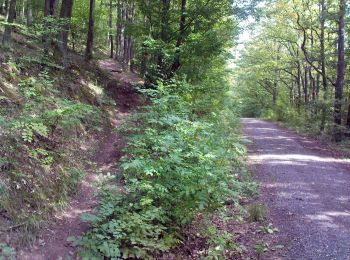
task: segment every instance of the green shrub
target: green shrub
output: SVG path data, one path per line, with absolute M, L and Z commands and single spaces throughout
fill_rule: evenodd
M 175 85 L 160 85 L 158 90 L 146 91 L 152 98 L 152 106 L 145 107 L 143 112 L 137 113 L 134 118 L 135 127 L 124 127 L 130 135 L 121 167 L 124 178 L 124 193 L 118 194 L 115 188 L 104 189 L 101 195 L 101 202 L 95 215 L 84 216 L 93 224 L 91 230 L 82 237 L 75 239 L 76 244 L 82 246 L 83 257 L 95 257 L 126 258 L 130 257 L 147 258 L 153 254 L 168 250 L 178 244 L 180 237 L 180 229 L 191 222 L 197 212 L 214 211 L 223 205 L 229 199 L 237 203 L 240 185 L 236 171 L 240 166 L 240 157 L 244 151 L 243 147 L 239 144 L 239 138 L 236 134 L 237 120 L 227 111 L 221 110 L 201 118 L 193 113 L 190 99 L 174 93 L 179 88 Z

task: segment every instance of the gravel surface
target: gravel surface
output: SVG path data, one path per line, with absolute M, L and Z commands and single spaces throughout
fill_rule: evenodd
M 249 159 L 257 178 L 261 183 L 261 199 L 269 208 L 272 223 L 279 228 L 278 239 L 280 244 L 284 244 L 285 248 L 283 254 L 272 259 L 342 259 L 350 259 L 350 160 L 342 158 L 329 151 L 313 140 L 300 136 L 273 123 L 255 119 L 241 119 L 246 138 L 253 142 L 249 147 Z

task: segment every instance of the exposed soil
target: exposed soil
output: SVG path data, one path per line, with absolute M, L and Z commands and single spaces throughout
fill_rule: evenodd
M 350 160 L 325 148 L 319 143 L 280 127 L 273 123 L 254 119 L 242 119 L 245 136 L 253 142 L 249 149 L 249 160 L 258 180 L 261 184 L 261 196 L 260 201 L 268 205 L 271 222 L 280 229 L 275 238 L 276 242 L 284 246 L 284 251 L 268 252 L 260 259 L 350 259 Z
M 72 199 L 68 207 L 61 213 L 56 215 L 46 226 L 42 231 L 37 242 L 33 247 L 21 250 L 17 252 L 17 259 L 34 260 L 45 260 L 68 259 L 76 258 L 77 249 L 73 247 L 71 243 L 67 242 L 67 238 L 71 236 L 78 236 L 87 231 L 89 227 L 88 223 L 84 222 L 80 219 L 80 214 L 88 212 L 92 212 L 96 205 L 97 201 L 95 194 L 97 189 L 94 183 L 98 178 L 100 173 L 116 172 L 118 168 L 118 162 L 121 156 L 121 151 L 125 144 L 125 137 L 119 135 L 113 130 L 119 126 L 122 120 L 128 117 L 132 111 L 140 105 L 140 101 L 138 96 L 133 88 L 136 84 L 142 83 L 141 79 L 136 74 L 129 72 L 121 72 L 121 66 L 113 60 L 110 59 L 99 62 L 100 67 L 109 79 L 109 82 L 106 87 L 108 94 L 114 98 L 117 104 L 116 108 L 111 116 L 111 126 L 105 129 L 103 133 L 97 137 L 100 141 L 92 160 L 96 165 L 96 169 L 92 167 L 89 171 L 89 175 L 82 181 L 76 195 Z

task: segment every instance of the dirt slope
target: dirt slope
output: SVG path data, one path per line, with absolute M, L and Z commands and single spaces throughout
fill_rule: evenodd
M 270 122 L 253 119 L 242 119 L 245 136 L 253 142 L 249 149 L 249 158 L 258 179 L 262 185 L 262 191 L 261 200 L 269 206 L 272 221 L 280 230 L 278 237 L 280 244 L 284 244 L 286 249 L 282 255 L 274 257 L 277 259 L 350 259 L 350 160 L 340 158 L 313 141 L 297 135 Z
M 17 255 L 17 259 L 24 260 L 42 260 L 75 259 L 77 251 L 66 239 L 71 236 L 79 236 L 89 229 L 89 225 L 80 219 L 80 214 L 93 211 L 97 201 L 95 196 L 96 188 L 93 183 L 98 179 L 99 173 L 116 172 L 118 167 L 118 161 L 121 156 L 121 151 L 125 143 L 125 138 L 112 131 L 119 126 L 122 120 L 129 116 L 132 111 L 138 107 L 140 99 L 133 89 L 136 84 L 141 84 L 142 81 L 137 74 L 121 71 L 121 66 L 112 59 L 100 61 L 99 66 L 110 79 L 110 84 L 106 88 L 109 94 L 115 99 L 117 106 L 111 116 L 111 127 L 106 129 L 100 136 L 96 137 L 101 140 L 92 159 L 98 168 L 90 170 L 90 174 L 82 182 L 76 196 L 72 198 L 69 206 L 62 212 L 53 218 L 42 232 L 37 244 L 30 248 L 20 250 Z

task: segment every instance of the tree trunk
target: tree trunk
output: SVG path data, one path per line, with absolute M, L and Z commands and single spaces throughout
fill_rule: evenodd
M 272 102 L 273 100 L 273 105 L 276 106 L 277 102 L 277 81 L 274 81 L 273 85 L 272 94 L 273 99 Z
M 7 22 L 8 23 L 5 27 L 5 30 L 3 36 L 2 44 L 6 46 L 7 45 L 9 44 L 11 37 L 12 27 L 12 23 L 14 22 L 16 14 L 16 0 L 11 0 L 10 3 L 10 5 L 8 9 Z
M 122 32 L 122 11 L 121 0 L 118 0 L 117 5 L 117 21 L 116 26 L 117 28 L 116 33 L 115 46 L 116 44 L 115 51 L 115 59 L 119 61 L 120 61 L 120 56 L 121 56 L 120 52 L 121 52 Z
M 321 8 L 321 17 L 320 22 L 321 26 L 320 39 L 320 58 L 321 68 L 322 74 L 321 72 L 322 78 L 322 82 L 324 93 L 323 99 L 325 102 L 328 98 L 328 86 L 326 73 L 325 52 L 325 0 L 321 0 L 320 2 Z M 321 114 L 321 119 L 320 130 L 323 132 L 325 128 L 327 110 L 326 108 L 326 104 L 323 104 Z
M 20 20 L 24 22 L 25 21 L 26 21 L 25 11 L 27 6 L 27 0 L 22 0 L 21 6 L 20 13 L 18 13 L 18 15 L 20 18 Z
M 30 26 L 33 24 L 33 13 L 32 0 L 27 0 L 27 25 Z
M 62 2 L 60 14 L 60 18 L 65 20 L 64 24 L 61 29 L 60 38 L 59 49 L 63 58 L 63 65 L 65 69 L 67 69 L 69 64 L 68 55 L 68 38 L 70 25 L 71 15 L 72 17 L 73 0 L 62 0 Z
M 347 118 L 347 122 L 346 123 L 347 129 L 350 129 L 350 102 L 348 106 Z
M 128 43 L 129 43 L 127 34 L 125 26 L 124 27 L 124 36 L 123 53 L 123 62 L 124 64 L 128 64 Z M 127 5 L 124 10 L 123 19 L 123 20 L 125 24 L 128 20 L 128 16 L 129 8 Z
M 90 0 L 89 20 L 88 32 L 87 37 L 87 42 L 86 46 L 85 59 L 87 60 L 91 60 L 93 56 L 93 49 L 94 31 L 94 14 L 95 4 L 95 0 Z
M 344 45 L 345 31 L 345 20 L 346 4 L 346 0 L 340 0 L 339 18 L 338 37 L 338 52 L 337 73 L 337 77 L 335 85 L 335 91 L 334 114 L 334 137 L 337 142 L 341 141 L 341 129 L 340 129 L 342 121 L 342 115 L 341 111 L 342 107 L 342 99 L 344 83 L 345 71 L 345 49 Z
M 44 10 L 44 14 L 45 18 L 47 16 L 51 16 L 55 15 L 56 5 L 56 0 L 45 0 Z
M 76 33 L 72 28 L 71 30 L 72 44 L 73 53 L 74 52 L 76 52 Z
M 180 48 L 184 40 L 185 36 L 185 32 L 186 14 L 186 8 L 187 2 L 186 0 L 182 0 L 181 3 L 181 14 L 179 26 L 179 34 L 176 45 L 176 48 L 174 60 L 171 68 L 170 77 L 172 77 L 177 70 L 181 67 L 180 56 Z
M 160 39 L 164 44 L 165 42 L 166 44 L 169 33 L 170 7 L 170 0 L 161 0 L 161 27 L 160 36 L 159 34 Z M 161 77 L 166 77 L 167 75 L 167 71 L 165 61 L 164 51 L 160 48 L 157 59 L 157 63 L 159 71 Z
M 57 1 L 55 0 L 45 0 L 44 9 L 44 15 L 46 19 L 44 20 L 45 28 L 46 28 L 44 33 L 43 36 L 42 40 L 44 44 L 44 51 L 47 55 L 50 45 L 51 43 L 52 45 L 52 36 L 50 32 L 51 27 L 52 27 L 51 23 L 52 23 L 51 19 L 47 18 L 54 16 L 56 11 L 56 7 Z
M 114 54 L 114 43 L 112 31 L 113 15 L 112 16 L 113 6 L 113 0 L 110 0 L 109 5 L 109 19 L 108 23 L 109 29 L 109 36 L 110 52 L 110 58 L 113 58 Z
M 305 105 L 307 104 L 309 100 L 308 97 L 308 89 L 309 85 L 308 78 L 309 77 L 308 74 L 308 66 L 305 66 L 304 69 L 304 90 L 303 88 L 304 92 L 304 101 Z
M 135 68 L 134 59 L 133 61 L 134 57 L 134 43 L 132 39 L 130 38 L 129 52 L 130 62 L 130 71 L 135 72 Z
M 300 114 L 301 102 L 301 87 L 302 83 L 300 82 L 302 82 L 301 73 L 301 66 L 300 61 L 297 61 L 297 89 L 298 93 L 297 102 L 297 109 Z
M 7 14 L 8 13 L 9 3 L 10 0 L 5 0 L 4 5 L 4 14 Z
M 4 15 L 4 0 L 0 0 L 0 15 Z

